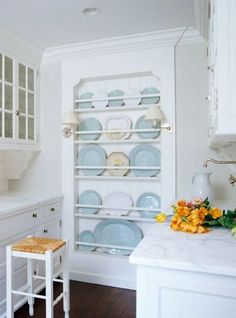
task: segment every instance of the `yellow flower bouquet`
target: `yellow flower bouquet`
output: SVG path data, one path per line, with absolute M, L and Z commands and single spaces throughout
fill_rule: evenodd
M 198 198 L 191 201 L 181 200 L 172 206 L 174 213 L 172 217 L 170 226 L 173 230 L 191 233 L 208 233 L 210 226 L 221 226 L 232 229 L 232 233 L 236 232 L 235 230 L 236 226 L 236 209 L 233 211 L 223 211 L 220 209 L 212 206 L 207 198 L 204 200 Z M 156 218 L 156 222 L 163 222 L 166 218 L 164 213 L 160 213 Z

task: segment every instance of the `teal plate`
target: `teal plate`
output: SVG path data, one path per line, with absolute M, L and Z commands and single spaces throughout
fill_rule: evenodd
M 139 227 L 135 224 L 129 221 L 125 220 L 112 219 L 110 220 L 106 220 L 99 222 L 94 231 L 94 235 L 95 237 L 96 243 L 107 245 L 114 245 L 128 247 L 135 248 L 142 238 L 142 233 Z M 108 253 L 113 254 L 129 255 L 132 251 L 120 249 L 121 248 L 108 248 L 104 247 L 103 250 Z
M 142 115 L 137 121 L 135 125 L 135 129 L 153 129 L 153 125 L 152 121 L 148 120 L 145 120 L 145 115 Z M 138 136 L 142 139 L 154 139 L 160 136 L 160 131 L 156 131 L 158 132 L 136 132 Z M 160 122 L 159 121 L 158 126 L 160 126 Z
M 144 193 L 138 197 L 136 204 L 136 207 L 143 208 L 145 208 L 145 211 L 137 211 L 140 213 L 141 217 L 153 218 L 154 217 L 159 213 L 159 211 L 155 212 L 156 211 L 149 211 L 148 208 L 153 209 L 160 209 L 161 205 L 161 201 L 159 196 L 152 192 L 146 192 Z
M 82 232 L 78 235 L 78 240 L 82 242 L 91 243 L 96 243 L 95 237 L 92 231 L 88 230 L 86 230 Z M 80 245 L 79 249 L 85 251 L 92 251 L 96 249 L 96 247 L 92 246 Z
M 96 119 L 91 117 L 91 118 L 86 119 L 80 122 L 79 124 L 78 131 L 98 131 L 102 129 L 101 123 Z M 87 134 L 79 135 L 81 140 L 95 140 L 99 138 L 100 134 L 101 133 L 98 133 L 94 134 Z
M 85 102 L 80 102 L 78 106 L 79 106 L 80 109 L 92 108 L 93 107 L 92 102 L 87 102 L 83 101 Z M 94 94 L 90 92 L 86 92 L 79 96 L 79 99 L 92 99 L 94 96 Z
M 118 99 L 110 100 L 108 104 L 109 107 L 113 107 L 122 106 L 124 103 L 124 99 L 122 98 L 121 100 L 120 98 Z M 124 96 L 124 92 L 120 90 L 113 90 L 115 91 L 111 91 L 108 95 L 108 97 L 122 97 Z
M 156 96 L 158 97 L 143 97 L 141 100 L 141 104 L 157 104 L 160 100 L 160 96 Z M 141 91 L 141 95 L 152 94 L 160 94 L 160 92 L 157 88 L 153 87 L 148 87 L 146 88 Z
M 102 204 L 102 200 L 100 196 L 96 191 L 92 190 L 86 190 L 81 193 L 79 197 L 79 202 L 80 204 L 93 205 L 100 205 Z M 97 213 L 96 212 L 100 209 L 96 208 L 93 208 L 81 207 L 80 209 L 82 213 L 91 214 Z
M 138 145 L 131 151 L 129 155 L 130 161 L 130 165 L 133 166 L 141 166 L 145 167 L 152 166 L 160 166 L 161 164 L 161 151 L 156 148 L 150 145 Z M 160 169 L 147 170 L 137 169 L 132 169 L 133 174 L 136 176 L 142 176 L 147 177 L 154 176 L 161 171 L 160 170 Z
M 78 155 L 78 164 L 82 166 L 105 166 L 106 164 L 106 153 L 104 149 L 98 145 L 88 145 L 83 147 L 80 151 Z M 100 169 L 81 169 L 84 175 L 91 176 L 96 176 L 101 174 L 105 170 L 102 168 Z

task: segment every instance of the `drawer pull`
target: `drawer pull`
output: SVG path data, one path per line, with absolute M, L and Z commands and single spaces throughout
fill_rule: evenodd
M 43 231 L 44 234 L 47 234 L 48 232 L 47 228 L 46 230 L 45 228 Z
M 51 212 L 55 212 L 56 209 L 53 207 L 51 208 Z
M 33 213 L 32 216 L 33 218 L 37 218 L 37 213 Z

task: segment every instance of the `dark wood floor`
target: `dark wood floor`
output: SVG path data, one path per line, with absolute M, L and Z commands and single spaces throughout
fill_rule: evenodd
M 110 287 L 92 284 L 82 283 L 74 281 L 71 281 L 70 286 L 70 304 L 71 302 L 70 318 L 135 318 L 135 311 L 136 295 L 135 291 L 131 290 Z M 35 318 L 45 318 L 45 300 L 35 300 Z M 15 314 L 15 318 L 23 318 L 30 317 L 28 314 L 28 305 L 23 305 Z M 54 318 L 64 318 L 62 301 L 54 307 Z M 60 291 L 61 286 L 55 283 L 55 297 Z

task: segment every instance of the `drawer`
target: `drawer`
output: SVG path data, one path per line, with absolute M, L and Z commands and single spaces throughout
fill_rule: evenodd
M 41 209 L 42 215 L 44 219 L 47 218 L 51 218 L 58 217 L 60 214 L 62 209 L 62 205 L 61 202 L 56 202 L 54 203 L 48 204 L 41 207 Z
M 27 212 L 4 219 L 3 218 L 0 222 L 0 229 L 1 227 L 0 236 L 0 240 L 7 240 L 7 238 L 15 236 L 18 233 L 20 233 L 33 228 L 39 225 L 41 217 L 40 213 L 40 209 L 37 208 Z

